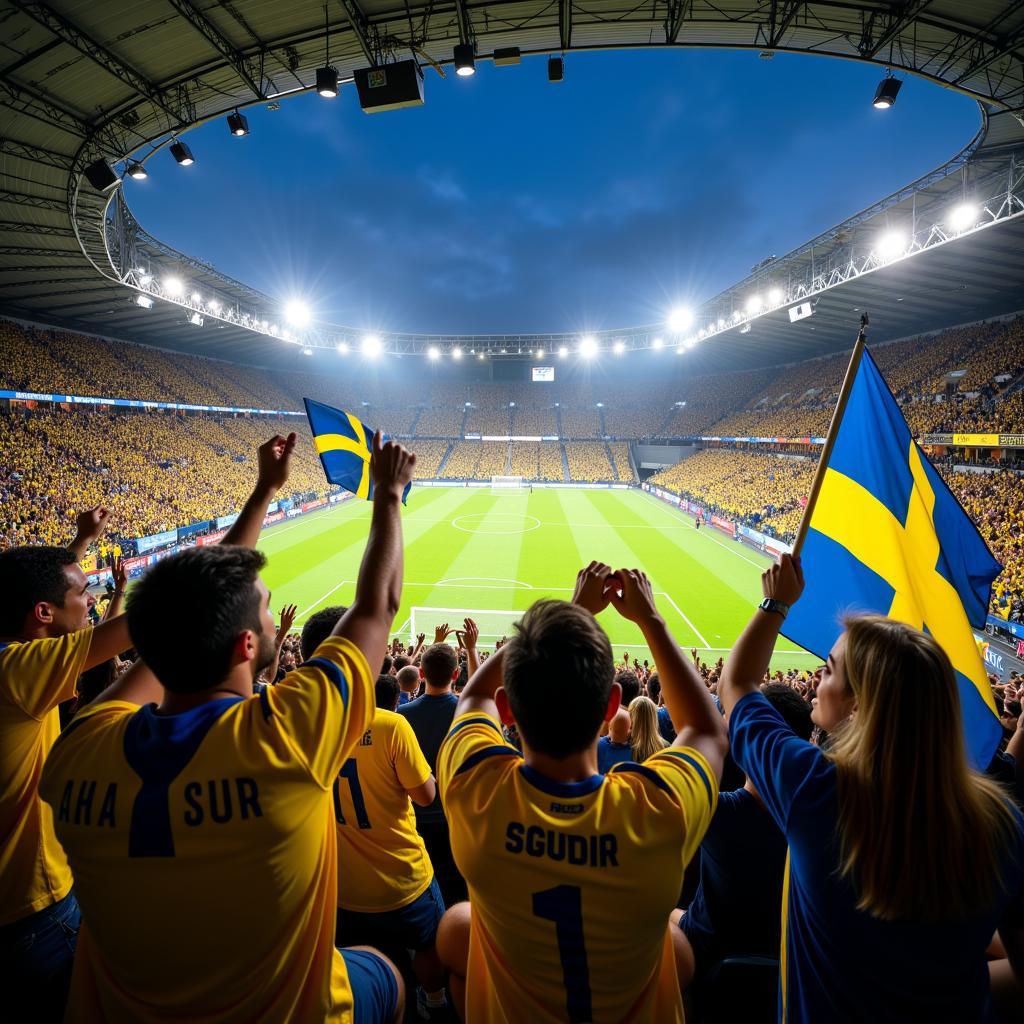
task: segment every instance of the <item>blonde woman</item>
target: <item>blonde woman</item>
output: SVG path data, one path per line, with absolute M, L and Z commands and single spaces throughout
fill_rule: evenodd
M 886 1021 L 973 1022 L 993 1020 L 985 950 L 997 926 L 1018 977 L 1024 967 L 1024 820 L 1000 787 L 968 767 L 963 738 L 957 679 L 947 656 L 929 635 L 879 615 L 852 619 L 830 653 L 818 691 L 818 705 L 849 702 L 852 715 L 827 753 L 796 736 L 758 690 L 786 613 L 804 589 L 799 561 L 787 555 L 761 577 L 766 602 L 756 611 L 724 668 L 718 691 L 729 722 L 731 749 L 788 841 L 789 856 L 783 893 L 780 965 L 780 1020 L 808 1022 Z
M 635 762 L 641 763 L 654 754 L 669 746 L 659 732 L 657 706 L 648 697 L 638 696 L 629 704 L 630 726 L 630 741 L 632 749 L 632 757 Z

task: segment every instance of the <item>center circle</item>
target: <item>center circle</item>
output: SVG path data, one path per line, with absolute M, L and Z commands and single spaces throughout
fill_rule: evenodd
M 542 522 L 536 517 L 528 514 L 491 512 L 489 513 L 473 513 L 460 515 L 452 520 L 451 525 L 455 528 L 468 533 L 479 533 L 487 535 L 503 535 L 529 532 L 540 527 Z

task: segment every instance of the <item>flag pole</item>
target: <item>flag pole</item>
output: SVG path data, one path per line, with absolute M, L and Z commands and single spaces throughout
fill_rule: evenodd
M 814 508 L 816 504 L 853 385 L 858 371 L 866 340 L 866 329 L 869 323 L 868 313 L 864 312 L 861 317 L 860 330 L 846 372 L 815 473 L 799 528 L 793 546 L 793 556 L 799 556 L 807 534 Z

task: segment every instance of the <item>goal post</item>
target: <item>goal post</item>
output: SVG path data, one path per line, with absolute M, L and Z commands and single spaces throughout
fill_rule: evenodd
M 434 629 L 445 622 L 453 629 L 462 629 L 464 618 L 473 618 L 479 629 L 479 643 L 486 648 L 490 648 L 503 637 L 512 637 L 514 624 L 525 614 L 523 610 L 496 610 L 461 608 L 446 608 L 422 606 L 413 606 L 410 611 L 409 640 L 413 643 L 420 632 L 426 634 L 428 642 L 432 641 Z M 450 638 L 451 643 L 455 643 L 454 633 Z
M 525 492 L 526 486 L 525 479 L 521 476 L 491 476 L 491 494 L 521 494 Z

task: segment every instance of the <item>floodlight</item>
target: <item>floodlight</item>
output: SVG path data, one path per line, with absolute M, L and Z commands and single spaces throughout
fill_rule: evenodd
M 663 339 L 659 337 L 653 338 L 653 349 L 660 350 L 663 346 Z
M 668 326 L 671 331 L 676 334 L 684 332 L 693 324 L 694 318 L 692 311 L 684 307 L 680 307 L 671 311 L 668 318 Z
M 230 133 L 234 136 L 239 137 L 244 136 L 249 134 L 249 130 L 248 121 L 245 115 L 236 110 L 227 116 L 227 121 Z
M 435 361 L 439 358 L 440 354 L 439 349 L 435 346 L 430 346 L 427 353 L 430 360 Z
M 147 286 L 151 284 L 153 280 L 153 275 L 147 272 L 139 272 L 138 277 L 139 283 L 143 286 Z
M 564 358 L 568 356 L 568 348 L 564 345 L 559 348 L 558 352 L 559 358 Z
M 462 356 L 462 350 L 459 346 L 454 346 L 451 351 L 452 358 L 455 360 L 460 360 Z
M 141 162 L 134 161 L 127 166 L 126 171 L 127 175 L 134 180 L 144 180 L 148 177 L 148 173 L 145 167 Z
M 585 336 L 580 340 L 579 351 L 580 355 L 586 358 L 590 358 L 597 354 L 598 348 L 596 340 L 591 336 Z
M 154 301 L 150 296 L 143 294 L 136 295 L 135 303 L 139 306 L 148 309 L 154 305 Z
M 182 295 L 184 291 L 184 286 L 182 281 L 176 277 L 168 277 L 163 280 L 163 288 L 166 293 L 174 298 Z
M 342 342 L 337 345 L 337 349 L 338 353 L 343 355 L 348 353 L 349 347 L 346 342 Z
M 194 162 L 194 158 L 192 152 L 186 143 L 176 140 L 170 147 L 170 151 L 175 160 L 182 166 L 191 166 Z
M 300 329 L 306 327 L 310 323 L 311 315 L 309 308 L 305 303 L 297 299 L 293 299 L 286 303 L 284 309 L 284 314 L 287 321 L 292 325 Z
M 979 215 L 979 208 L 972 203 L 962 203 L 952 209 L 948 219 L 948 224 L 954 231 L 962 231 L 974 227 L 977 223 Z
M 876 247 L 877 254 L 884 259 L 890 260 L 902 255 L 906 242 L 905 236 L 900 231 L 891 231 L 879 237 Z
M 312 356 L 313 353 L 312 348 L 306 347 L 303 350 L 303 355 L 308 356 Z
M 538 358 L 542 358 L 545 354 L 545 350 L 543 348 L 539 348 L 537 351 L 537 356 Z
M 479 360 L 484 360 L 485 358 L 485 353 L 481 351 L 478 355 Z
M 750 296 L 746 304 L 746 310 L 749 315 L 757 312 L 762 308 L 762 298 L 759 294 L 755 294 Z
M 381 353 L 382 347 L 380 339 L 375 335 L 368 335 L 363 338 L 361 347 L 363 354 L 371 358 L 375 357 Z
M 209 309 L 210 309 L 216 313 L 220 310 L 220 303 L 215 299 L 211 299 L 207 304 Z
M 189 323 L 195 326 L 203 326 L 204 322 L 204 318 L 197 312 L 193 312 L 189 319 Z
M 84 170 L 85 177 L 93 187 L 99 191 L 106 191 L 116 186 L 121 181 L 105 159 L 99 159 L 87 166 Z
M 622 355 L 625 350 L 625 344 L 620 340 L 615 342 L 613 346 L 613 350 L 614 354 L 618 355 Z
M 338 73 L 336 69 L 328 66 L 316 69 L 316 90 L 321 97 L 328 98 L 336 98 L 338 94 Z
M 548 62 L 548 78 L 549 82 L 554 83 L 561 82 L 564 77 L 564 59 L 559 56 L 551 56 Z
M 768 295 L 769 301 L 772 306 L 777 305 L 781 303 L 783 298 L 783 293 L 781 288 L 777 287 L 770 288 Z
M 680 355 L 684 354 L 685 349 L 683 344 L 679 344 L 676 349 L 676 354 Z
M 901 87 L 902 81 L 893 77 L 889 72 L 879 84 L 872 102 L 875 109 L 888 109 L 894 104 Z
M 453 56 L 457 75 L 461 77 L 468 77 L 475 74 L 475 52 L 472 43 L 461 43 L 455 46 Z
M 192 292 L 190 297 L 192 302 L 197 304 L 201 302 L 201 296 L 199 292 Z

